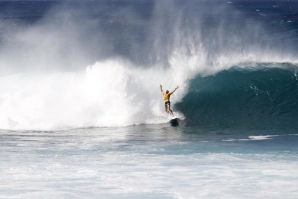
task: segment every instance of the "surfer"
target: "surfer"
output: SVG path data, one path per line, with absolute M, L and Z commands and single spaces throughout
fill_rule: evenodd
M 162 89 L 162 85 L 160 85 L 160 89 L 162 94 L 164 98 L 165 104 L 165 111 L 173 116 L 174 116 L 173 112 L 172 111 L 170 106 L 171 106 L 170 100 L 170 96 L 179 88 L 178 86 L 173 90 L 175 91 L 169 92 L 167 89 L 165 94 Z

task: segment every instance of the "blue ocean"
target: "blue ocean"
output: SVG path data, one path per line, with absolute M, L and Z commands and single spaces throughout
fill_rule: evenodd
M 0 198 L 140 198 L 144 199 L 243 198 L 297 199 L 298 193 L 298 1 L 294 0 L 89 0 L 54 1 L 50 0 L 1 0 L 0 5 Z M 172 116 L 166 113 L 159 85 L 170 92 L 179 87 L 171 97 L 171 106 L 178 123 L 171 123 Z

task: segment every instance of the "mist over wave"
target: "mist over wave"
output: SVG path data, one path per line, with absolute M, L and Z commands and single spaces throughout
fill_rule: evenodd
M 268 30 L 259 22 L 230 7 L 225 3 L 205 1 L 164 1 L 118 4 L 112 10 L 108 2 L 95 2 L 91 5 L 64 2 L 51 8 L 36 21 L 28 24 L 14 19 L 2 19 L 0 23 L 3 30 L 1 34 L 0 63 L 0 129 L 49 129 L 90 127 L 121 126 L 144 123 L 163 123 L 168 121 L 168 117 L 164 112 L 164 106 L 159 90 L 159 84 L 163 85 L 165 89 L 172 90 L 179 84 L 179 90 L 170 98 L 174 104 L 187 98 L 190 80 L 199 76 L 203 77 L 213 75 L 242 63 L 285 62 L 296 64 L 295 49 L 288 41 L 273 40 Z M 177 116 L 184 118 L 184 109 L 180 108 L 180 112 L 175 111 Z M 100 8 L 97 13 L 95 8 Z

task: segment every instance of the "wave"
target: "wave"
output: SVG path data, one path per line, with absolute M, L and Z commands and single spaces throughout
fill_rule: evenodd
M 177 110 L 181 111 L 187 119 L 188 125 L 213 126 L 223 128 L 230 128 L 273 129 L 277 128 L 282 129 L 294 129 L 298 127 L 297 119 L 298 115 L 298 88 L 297 65 L 288 63 L 280 64 L 263 64 L 253 64 L 240 67 L 235 67 L 222 71 L 215 75 L 202 77 L 198 76 L 190 82 L 190 87 L 188 92 L 183 98 L 181 102 L 176 105 Z
M 198 75 L 191 80 L 184 79 L 171 70 L 158 68 L 137 69 L 126 62 L 114 60 L 95 64 L 88 67 L 84 73 L 80 73 L 28 74 L 18 74 L 0 78 L 0 88 L 1 92 L 0 99 L 0 129 L 34 129 L 44 130 L 95 127 L 110 127 L 140 124 L 157 124 L 169 122 L 169 118 L 163 109 L 163 102 L 157 82 L 164 82 L 164 89 L 171 89 L 175 83 L 182 81 L 179 89 L 172 97 L 172 101 L 175 115 L 184 120 L 185 126 L 194 126 L 224 128 L 241 128 L 276 129 L 297 128 L 298 106 L 298 88 L 297 65 L 288 63 L 280 64 L 272 63 L 239 65 L 212 75 Z
M 297 97 L 294 85 L 287 85 L 295 81 L 296 46 L 282 39 L 278 39 L 255 18 L 242 13 L 224 2 L 200 0 L 196 1 L 153 1 L 145 5 L 132 2 L 131 6 L 116 5 L 115 8 L 109 4 L 102 5 L 101 1 L 87 7 L 81 6 L 55 6 L 47 12 L 41 14 L 40 19 L 31 23 L 22 23 L 17 20 L 0 20 L 0 26 L 4 28 L 0 35 L 0 129 L 56 129 L 90 127 L 124 126 L 138 124 L 156 124 L 168 122 L 168 117 L 164 112 L 164 105 L 159 90 L 159 84 L 163 85 L 165 89 L 172 90 L 179 84 L 179 89 L 171 98 L 177 116 L 185 119 L 188 125 L 249 126 L 263 126 L 267 123 L 286 125 L 292 125 L 297 108 L 293 98 Z M 266 62 L 289 63 L 285 64 L 261 64 Z M 278 83 L 271 82 L 270 78 L 275 78 Z M 240 63 L 253 63 L 257 66 L 250 64 L 244 65 Z

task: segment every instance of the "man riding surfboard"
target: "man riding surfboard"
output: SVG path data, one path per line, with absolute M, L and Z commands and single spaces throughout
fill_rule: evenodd
M 170 96 L 179 88 L 178 86 L 171 92 L 170 93 L 167 89 L 165 94 L 162 89 L 162 85 L 160 85 L 160 89 L 162 94 L 164 98 L 165 104 L 165 111 L 173 116 L 174 116 L 173 112 L 172 111 L 170 106 L 171 106 L 170 100 Z

